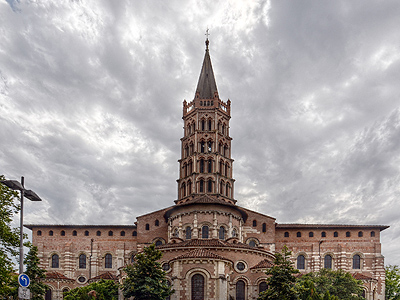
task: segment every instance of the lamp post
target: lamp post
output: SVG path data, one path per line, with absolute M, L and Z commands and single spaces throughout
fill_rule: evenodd
M 36 193 L 31 190 L 26 190 L 24 187 L 24 177 L 21 177 L 21 183 L 16 180 L 4 180 L 0 181 L 0 182 L 13 190 L 19 190 L 21 193 L 21 197 L 20 202 L 21 200 L 20 222 L 20 241 L 19 262 L 19 274 L 23 274 L 23 218 L 23 203 L 24 197 L 25 197 L 32 201 L 42 201 L 42 200 Z

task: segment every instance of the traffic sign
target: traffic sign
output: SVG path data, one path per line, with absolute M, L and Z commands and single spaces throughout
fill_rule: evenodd
M 30 299 L 30 289 L 26 288 L 27 287 L 22 287 L 20 286 L 18 290 L 18 297 L 21 299 Z
M 20 286 L 23 287 L 28 287 L 30 283 L 30 278 L 25 274 L 20 274 L 18 277 L 18 281 Z

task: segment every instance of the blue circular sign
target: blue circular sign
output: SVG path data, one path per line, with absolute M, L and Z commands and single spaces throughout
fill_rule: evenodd
M 25 274 L 20 274 L 18 277 L 18 281 L 20 285 L 20 286 L 24 287 L 28 287 L 30 283 L 30 278 Z

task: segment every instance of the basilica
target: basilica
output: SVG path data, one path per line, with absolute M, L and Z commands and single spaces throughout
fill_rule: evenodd
M 41 267 L 47 270 L 45 282 L 49 287 L 45 299 L 63 299 L 63 292 L 102 279 L 110 279 L 122 282 L 124 278 L 123 268 L 134 261 L 135 254 L 142 251 L 144 247 L 154 243 L 163 255 L 160 262 L 175 293 L 169 297 L 174 300 L 244 300 L 257 299 L 259 293 L 267 288 L 265 270 L 272 266 L 274 255 L 286 245 L 292 253 L 292 261 L 301 274 L 316 271 L 322 268 L 346 270 L 363 282 L 365 299 L 383 300 L 385 287 L 384 258 L 381 253 L 380 232 L 389 227 L 380 225 L 314 224 L 279 224 L 275 218 L 240 206 L 247 199 L 234 200 L 233 160 L 231 156 L 231 138 L 230 134 L 231 102 L 220 99 L 212 67 L 207 39 L 204 59 L 193 100 L 183 102 L 183 113 L 184 131 L 181 140 L 181 156 L 179 160 L 178 189 L 177 201 L 171 200 L 171 206 L 137 217 L 135 223 L 130 225 L 67 225 L 33 224 L 26 225 L 32 232 L 32 243 L 37 246 Z

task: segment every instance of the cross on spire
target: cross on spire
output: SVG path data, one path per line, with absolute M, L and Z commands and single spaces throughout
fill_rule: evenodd
M 205 41 L 206 46 L 206 50 L 208 50 L 209 42 L 208 37 L 210 34 L 209 35 L 209 31 L 208 26 L 205 34 L 206 36 L 206 43 Z

